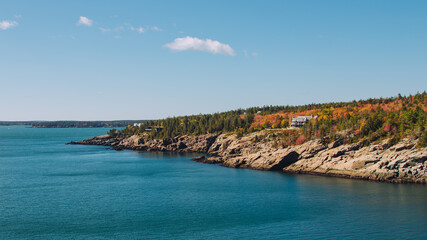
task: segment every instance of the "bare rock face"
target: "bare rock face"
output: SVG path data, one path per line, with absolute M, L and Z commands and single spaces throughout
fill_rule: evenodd
M 92 145 L 113 146 L 114 146 L 120 143 L 122 139 L 109 136 L 110 135 L 102 135 L 100 136 L 93 137 L 80 141 L 76 142 L 72 141 L 67 144 L 73 144 Z
M 109 146 L 116 150 L 129 149 L 134 150 L 157 151 L 191 152 L 195 152 L 206 153 L 211 145 L 213 144 L 217 136 L 212 134 L 206 134 L 208 135 L 196 136 L 181 136 L 170 139 L 162 139 L 146 140 L 141 136 L 134 135 L 129 137 L 124 138 L 116 137 L 112 137 L 105 135 L 90 138 L 77 142 L 71 142 L 68 144 L 102 145 L 105 146 Z
M 416 149 L 416 140 L 406 139 L 387 150 L 384 143 L 363 147 L 361 143 L 343 145 L 341 141 L 330 144 L 326 144 L 319 140 L 309 141 L 301 145 L 284 148 L 273 147 L 267 143 L 254 143 L 250 140 L 260 132 L 238 138 L 234 135 L 219 135 L 207 153 L 213 157 L 204 159 L 200 162 L 219 163 L 223 166 L 237 168 L 250 168 L 260 170 L 273 170 L 291 173 L 300 173 L 380 181 L 401 183 L 405 182 L 420 183 L 427 183 L 427 148 Z
M 332 149 L 322 151 L 310 158 L 302 158 L 297 162 L 283 169 L 285 172 L 314 174 L 332 176 L 390 182 L 402 182 L 427 183 L 427 148 L 416 149 L 414 140 L 405 139 L 397 145 L 385 150 L 383 144 L 372 145 L 362 148 L 360 144 L 345 145 Z
M 364 147 L 361 143 L 349 144 L 344 144 L 339 140 L 328 145 L 321 140 L 312 140 L 298 146 L 282 147 L 273 146 L 272 142 L 264 141 L 254 141 L 266 132 L 256 132 L 240 138 L 233 134 L 223 134 L 219 135 L 209 134 L 198 136 L 181 136 L 170 139 L 145 140 L 142 136 L 133 136 L 125 138 L 116 138 L 105 135 L 91 138 L 78 142 L 73 142 L 69 144 L 81 144 L 111 146 L 115 150 L 127 149 L 153 151 L 196 152 L 208 155 L 192 159 L 195 161 L 205 163 L 220 164 L 227 167 L 238 168 L 248 168 L 260 170 L 282 171 L 289 173 L 301 173 L 380 181 L 401 183 L 405 182 L 418 183 L 427 183 L 427 148 L 416 148 L 417 140 L 409 139 L 404 139 L 396 145 L 387 149 L 385 142 Z

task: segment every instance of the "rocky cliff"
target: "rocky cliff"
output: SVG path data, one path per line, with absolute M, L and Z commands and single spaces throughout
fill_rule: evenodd
M 198 160 L 207 163 L 219 163 L 224 166 L 239 168 L 247 168 L 263 170 L 277 170 L 290 173 L 300 173 L 370 180 L 390 182 L 400 182 L 427 183 L 427 148 L 416 148 L 417 140 L 405 139 L 388 149 L 386 142 L 363 147 L 361 143 L 346 145 L 341 145 L 339 141 L 327 144 L 319 140 L 309 141 L 299 146 L 281 147 L 273 147 L 274 143 L 266 142 L 254 142 L 255 135 L 266 134 L 261 132 L 238 138 L 234 135 L 220 135 L 209 149 L 209 153 L 212 157 Z
M 211 134 L 207 134 L 200 136 L 181 136 L 170 139 L 163 139 L 145 140 L 143 137 L 134 135 L 130 137 L 112 137 L 108 135 L 97 136 L 80 141 L 76 142 L 71 142 L 67 144 L 99 145 L 104 146 L 109 146 L 116 150 L 122 150 L 127 149 L 131 150 L 152 151 L 162 151 L 185 152 L 207 153 L 211 145 L 215 142 L 217 135 Z
M 379 181 L 405 183 L 427 183 L 427 148 L 420 148 L 416 146 L 418 140 L 408 139 L 401 140 L 398 144 L 388 148 L 385 142 L 363 147 L 361 143 L 342 145 L 339 141 L 327 144 L 320 140 L 313 140 L 297 146 L 277 147 L 273 141 L 268 141 L 268 132 L 264 131 L 250 134 L 240 138 L 232 134 L 192 136 L 182 136 L 169 139 L 147 141 L 137 135 L 126 138 L 115 138 L 107 135 L 91 138 L 78 142 L 73 142 L 69 144 L 81 144 L 109 146 L 117 150 L 125 149 L 153 151 L 198 152 L 204 155 L 193 160 L 205 163 L 218 163 L 226 167 L 281 171 L 289 173 L 302 173 Z M 263 141 L 257 141 L 259 136 L 263 136 Z

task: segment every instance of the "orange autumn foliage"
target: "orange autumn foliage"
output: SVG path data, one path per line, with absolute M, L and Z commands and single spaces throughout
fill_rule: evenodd
M 386 112 L 398 111 L 408 104 L 402 100 L 398 99 L 389 102 L 377 103 L 373 104 L 367 103 L 363 104 L 361 103 L 357 103 L 354 105 L 350 105 L 342 107 L 332 107 L 320 109 L 312 108 L 314 109 L 303 111 L 287 112 L 281 111 L 277 113 L 265 115 L 256 114 L 251 125 L 251 128 L 263 128 L 262 125 L 263 123 L 268 122 L 267 126 L 280 125 L 280 121 L 277 121 L 277 116 L 279 116 L 290 121 L 293 117 L 302 116 L 306 116 L 315 115 L 320 117 L 318 118 L 322 120 L 331 119 L 336 120 L 341 118 L 354 116 L 355 114 L 359 114 L 364 112 L 368 112 L 372 113 L 376 112 L 380 108 Z M 427 111 L 427 101 L 423 100 L 419 105 L 424 111 Z M 408 97 L 408 102 L 413 103 L 414 101 L 414 97 Z M 416 107 L 412 105 L 411 109 L 415 109 Z

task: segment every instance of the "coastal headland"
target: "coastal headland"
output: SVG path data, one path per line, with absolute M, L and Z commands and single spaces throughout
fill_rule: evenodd
M 219 113 L 174 117 L 135 123 L 120 130 L 112 129 L 105 135 L 71 143 L 109 146 L 116 150 L 128 149 L 146 151 L 196 152 L 202 154 L 195 161 L 206 163 L 213 163 L 232 168 L 245 168 L 339 177 L 398 183 L 427 183 L 427 93 L 423 92 L 412 96 L 401 96 L 345 102 L 303 105 L 299 106 L 272 106 L 256 107 Z
M 387 140 L 365 146 L 362 142 L 351 144 L 344 144 L 339 140 L 329 143 L 320 139 L 308 141 L 300 145 L 283 147 L 275 145 L 274 141 L 268 140 L 275 133 L 265 130 L 239 137 L 235 134 L 208 134 L 196 136 L 188 135 L 171 138 L 146 140 L 143 136 L 118 137 L 107 135 L 98 136 L 76 142 L 72 142 L 68 144 L 76 144 L 108 146 L 115 150 L 160 151 L 201 153 L 201 156 L 192 160 L 203 163 L 218 164 L 222 166 L 234 168 L 246 168 L 271 171 L 280 171 L 285 173 L 308 174 L 386 182 L 397 183 L 427 183 L 427 147 L 421 148 L 417 145 L 419 139 L 405 138 L 389 148 Z

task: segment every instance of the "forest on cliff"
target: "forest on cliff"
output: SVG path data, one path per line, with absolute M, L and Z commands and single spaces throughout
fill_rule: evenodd
M 405 137 L 420 138 L 419 144 L 423 147 L 427 145 L 426 125 L 427 121 L 427 92 L 414 94 L 416 95 L 403 96 L 399 95 L 395 97 L 370 99 L 348 102 L 337 102 L 296 106 L 273 106 L 255 107 L 219 113 L 174 117 L 158 120 L 147 121 L 138 126 L 129 125 L 121 130 L 112 129 L 108 134 L 116 136 L 144 135 L 150 139 L 169 138 L 184 135 L 193 135 L 229 133 L 235 133 L 239 136 L 256 131 L 267 130 L 272 131 L 278 146 L 298 145 L 312 139 L 322 139 L 328 142 L 339 140 L 345 143 L 360 142 L 367 144 L 387 139 L 390 146 L 396 144 L 400 139 Z M 317 118 L 309 121 L 301 128 L 290 128 L 291 119 L 298 116 L 318 116 Z

